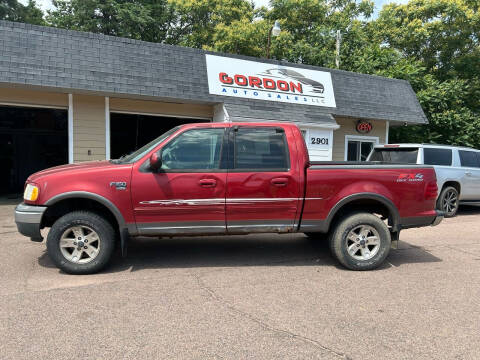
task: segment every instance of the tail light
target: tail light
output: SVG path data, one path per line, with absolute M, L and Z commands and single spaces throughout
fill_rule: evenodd
M 436 199 L 438 194 L 438 190 L 437 183 L 433 181 L 428 183 L 427 184 L 425 188 L 425 199 Z

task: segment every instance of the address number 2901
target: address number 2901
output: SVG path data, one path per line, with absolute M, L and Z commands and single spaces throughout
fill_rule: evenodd
M 314 145 L 328 145 L 329 143 L 329 138 L 311 137 L 311 144 Z

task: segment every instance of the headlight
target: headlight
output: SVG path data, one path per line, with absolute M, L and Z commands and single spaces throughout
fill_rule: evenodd
M 27 184 L 25 188 L 24 195 L 24 200 L 32 201 L 36 201 L 38 197 L 39 193 L 39 191 L 38 187 L 32 184 Z

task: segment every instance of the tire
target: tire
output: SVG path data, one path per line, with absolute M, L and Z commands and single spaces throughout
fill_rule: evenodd
M 53 225 L 48 233 L 47 242 L 47 251 L 51 259 L 58 268 L 69 274 L 90 274 L 98 272 L 104 268 L 108 263 L 113 253 L 115 246 L 115 232 L 111 224 L 102 217 L 94 213 L 86 211 L 76 211 L 67 214 L 58 219 Z
M 437 209 L 443 211 L 446 218 L 454 217 L 457 213 L 459 205 L 459 195 L 457 189 L 451 186 L 447 186 L 443 188 L 437 201 Z
M 391 245 L 391 236 L 387 225 L 378 217 L 369 213 L 355 213 L 350 215 L 336 224 L 330 237 L 330 247 L 332 254 L 342 265 L 351 270 L 371 270 L 377 268 L 382 264 L 389 253 Z

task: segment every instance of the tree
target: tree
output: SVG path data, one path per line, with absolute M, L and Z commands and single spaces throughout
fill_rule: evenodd
M 168 33 L 171 26 L 173 13 L 171 8 L 166 0 L 136 0 L 132 1 L 126 0 L 54 0 L 53 4 L 56 9 L 48 13 L 47 20 L 52 26 L 69 29 L 99 33 L 116 36 L 126 37 L 148 41 L 159 42 L 165 41 L 168 37 Z
M 226 27 L 231 27 L 231 31 L 249 30 L 245 26 L 250 27 L 254 17 L 254 8 L 253 4 L 245 0 L 170 0 L 170 4 L 174 7 L 176 15 L 176 23 L 174 29 L 172 29 L 172 36 L 175 40 L 174 42 L 184 46 L 199 48 L 211 48 L 216 49 L 215 43 L 216 33 L 218 31 L 224 34 L 224 36 L 219 35 L 219 39 L 224 39 L 226 34 L 235 35 Z M 242 26 L 238 29 L 234 26 Z M 248 51 L 245 47 L 244 50 Z
M 398 51 L 408 64 L 416 64 L 420 71 L 409 79 L 429 120 L 430 125 L 421 127 L 393 128 L 390 137 L 394 141 L 412 141 L 433 142 L 480 147 L 480 119 L 479 115 L 480 109 L 480 25 L 479 2 L 474 0 L 412 0 L 406 5 L 391 4 L 384 7 L 375 23 L 377 41 L 392 49 Z M 405 77 L 397 73 L 395 77 Z
M 45 23 L 43 19 L 43 12 L 36 4 L 35 0 L 29 0 L 28 4 L 24 5 L 20 3 L 16 0 L 0 0 L 0 19 L 5 20 L 28 23 L 38 25 L 44 25 Z

